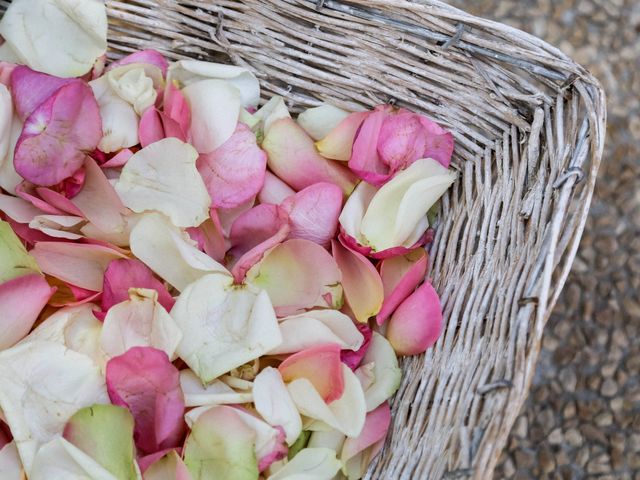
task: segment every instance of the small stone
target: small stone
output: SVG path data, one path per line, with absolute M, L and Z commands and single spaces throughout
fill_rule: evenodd
M 562 450 L 556 454 L 556 462 L 558 466 L 566 465 L 570 464 L 571 460 L 567 454 L 564 450 Z
M 631 435 L 630 434 L 628 441 L 630 450 L 633 452 L 640 453 L 640 433 L 635 433 Z
M 640 469 L 640 454 L 636 453 L 631 453 L 626 456 L 626 462 L 629 468 L 634 469 L 632 470 Z
M 528 420 L 525 414 L 518 417 L 512 430 L 512 434 L 522 439 L 526 439 L 528 435 Z
M 543 444 L 539 449 L 537 459 L 542 473 L 546 474 L 550 473 L 555 470 L 556 466 L 555 461 L 553 454 L 551 450 L 547 445 Z
M 551 445 L 559 445 L 563 443 L 563 436 L 560 428 L 557 428 L 552 431 L 551 432 L 548 437 L 548 440 Z
M 567 444 L 575 448 L 580 447 L 583 442 L 583 438 L 581 434 L 578 430 L 574 429 L 570 429 L 565 433 L 564 438 Z
M 619 412 L 623 407 L 624 400 L 620 397 L 617 397 L 613 399 L 612 399 L 610 403 L 610 406 L 613 412 Z
M 619 366 L 615 363 L 609 363 L 604 365 L 601 369 L 601 372 L 604 377 L 612 377 L 613 375 L 616 371 L 618 367 Z
M 608 455 L 604 454 L 590 460 L 587 465 L 587 472 L 590 474 L 600 474 L 605 473 L 611 470 L 610 459 Z
M 600 414 L 595 418 L 595 422 L 597 426 L 601 427 L 605 427 L 610 426 L 613 422 L 613 418 L 612 414 L 608 412 L 605 412 Z
M 587 462 L 589 458 L 589 451 L 588 447 L 585 446 L 581 448 L 576 456 L 576 464 L 582 467 L 585 467 Z
M 618 391 L 618 387 L 613 379 L 607 378 L 602 384 L 600 391 L 601 394 L 606 397 L 610 397 L 614 396 L 617 392 Z
M 556 424 L 554 416 L 554 412 L 548 408 L 544 408 L 540 413 L 537 419 L 539 423 L 545 434 L 549 432 L 554 426 Z
M 607 437 L 604 432 L 590 424 L 581 425 L 580 430 L 583 436 L 588 440 L 592 442 L 597 442 L 603 445 L 607 445 Z
M 559 379 L 565 391 L 570 392 L 574 392 L 576 387 L 577 381 L 576 374 L 572 368 L 568 367 L 562 369 L 559 374 Z
M 625 465 L 624 450 L 624 446 L 620 447 L 621 446 L 614 446 L 611 450 L 611 463 L 614 470 L 622 470 Z
M 574 402 L 573 401 L 569 401 L 565 406 L 562 413 L 563 417 L 565 420 L 572 419 L 576 414 L 576 407 Z M 622 401 L 620 401 L 620 406 L 622 406 Z
M 510 457 L 508 457 L 504 462 L 502 465 L 503 475 L 504 473 L 504 478 L 510 478 L 515 474 L 516 470 L 514 463 Z
M 536 462 L 536 458 L 535 454 L 532 450 L 528 449 L 518 449 L 515 453 L 515 462 L 519 470 L 520 469 L 529 469 L 533 467 Z

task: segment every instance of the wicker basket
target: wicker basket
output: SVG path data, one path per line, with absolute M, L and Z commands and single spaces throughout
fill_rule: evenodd
M 403 361 L 404 379 L 393 403 L 394 423 L 385 448 L 368 475 L 373 479 L 489 478 L 525 398 L 535 369 L 544 326 L 570 268 L 584 226 L 600 162 L 605 132 L 605 97 L 598 83 L 590 74 L 553 47 L 521 31 L 469 15 L 437 1 L 371 0 L 147 0 L 127 1 L 107 0 L 110 22 L 110 45 L 114 56 L 147 47 L 157 48 L 171 58 L 191 57 L 233 63 L 251 68 L 260 78 L 265 98 L 273 94 L 286 95 L 293 111 L 327 101 L 352 109 L 388 102 L 426 113 L 456 133 L 454 167 L 461 172 L 460 179 L 442 204 L 441 219 L 431 253 L 431 276 L 444 301 L 446 328 L 436 346 L 425 355 Z

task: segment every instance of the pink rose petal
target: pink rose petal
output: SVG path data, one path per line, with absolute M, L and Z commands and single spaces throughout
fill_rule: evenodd
M 380 273 L 384 288 L 384 294 L 385 298 L 381 309 L 376 318 L 378 325 L 382 325 L 392 313 L 415 289 L 424 279 L 426 274 L 428 257 L 425 250 L 421 248 L 413 251 L 403 256 L 391 257 L 384 260 L 380 263 Z
M 134 437 L 138 449 L 143 453 L 148 454 L 162 449 L 179 446 L 185 431 L 183 416 L 185 407 L 183 394 L 180 386 L 178 369 L 172 365 L 166 353 L 151 347 L 133 347 L 122 355 L 113 358 L 107 363 L 106 370 L 107 391 L 113 404 L 129 408 L 135 420 Z
M 197 162 L 197 168 L 202 176 L 212 200 L 212 207 L 219 208 L 233 208 L 243 203 L 258 194 L 263 185 L 267 162 L 266 155 L 257 145 L 255 134 L 244 123 L 238 123 L 235 131 L 231 137 L 219 147 L 210 153 L 200 155 Z
M 191 121 L 191 115 L 188 103 L 181 91 L 172 84 L 168 84 L 164 92 L 163 107 L 163 111 L 168 117 L 177 122 L 183 132 L 188 132 Z
M 260 203 L 279 204 L 289 196 L 295 194 L 295 191 L 272 173 L 268 171 L 266 171 L 263 187 L 258 194 L 258 200 Z
M 59 88 L 54 94 L 37 107 L 26 120 L 21 134 L 16 145 L 14 157 L 14 166 L 17 173 L 27 180 L 37 185 L 46 186 L 55 185 L 71 175 L 81 167 L 84 161 L 85 153 L 93 151 L 102 137 L 102 126 L 98 105 L 90 87 L 81 82 L 73 82 Z
M 400 304 L 389 321 L 387 329 L 387 338 L 398 355 L 416 355 L 424 352 L 435 343 L 443 328 L 442 310 L 439 297 L 430 283 L 426 280 L 419 288 Z
M 23 65 L 17 65 L 11 74 L 11 90 L 16 110 L 21 120 L 26 120 L 34 110 L 63 86 L 73 82 L 79 82 L 71 78 L 61 78 L 32 70 L 28 67 Z
M 357 174 L 360 178 L 373 185 L 378 186 L 384 183 L 389 179 L 388 168 L 379 157 L 377 149 L 377 143 L 385 118 L 392 112 L 392 107 L 387 105 L 381 105 L 369 114 L 362 124 L 353 144 L 352 155 L 348 164 L 350 169 Z
M 372 459 L 376 456 L 380 449 L 388 431 L 391 420 L 391 414 L 388 402 L 385 402 L 371 412 L 367 413 L 364 426 L 359 436 L 355 438 L 347 438 L 342 446 L 341 458 L 346 470 L 349 474 L 349 478 L 354 478 L 362 476 L 366 471 Z M 362 458 L 355 458 L 358 456 Z
M 117 168 L 125 165 L 129 159 L 133 156 L 134 152 L 127 148 L 121 150 L 115 155 L 100 165 L 102 169 L 111 168 Z
M 445 167 L 449 168 L 454 148 L 454 142 L 453 135 L 445 130 L 436 123 L 421 115 L 420 120 L 427 133 L 427 140 L 425 150 L 423 153 L 423 158 L 432 158 L 440 163 Z
M 142 115 L 140 120 L 138 134 L 141 146 L 145 147 L 150 144 L 169 137 L 177 138 L 184 142 L 188 139 L 185 131 L 177 121 L 171 118 L 166 114 L 158 110 L 154 107 L 149 107 Z
M 29 274 L 6 281 L 0 284 L 0 351 L 10 347 L 27 335 L 42 310 L 55 291 L 55 288 L 51 288 L 43 276 L 36 274 Z
M 63 212 L 67 212 L 72 215 L 79 216 L 83 216 L 81 211 L 76 207 L 70 199 L 60 193 L 45 187 L 38 187 L 34 190 L 40 197 L 44 201 L 53 207 Z
M 389 176 L 393 176 L 396 172 L 405 168 L 418 159 L 423 158 L 423 154 L 426 149 L 427 136 L 425 134 L 424 129 L 420 121 L 420 116 L 406 110 L 400 110 L 397 114 L 388 116 L 384 121 L 380 130 L 377 142 L 377 151 L 381 161 L 387 165 Z
M 137 458 L 137 462 L 141 472 L 144 474 L 147 469 L 153 464 L 159 460 L 166 456 L 172 452 L 176 452 L 176 448 L 166 448 L 158 451 L 147 455 L 141 456 Z
M 342 372 L 342 363 L 340 357 L 340 347 L 336 344 L 327 344 L 303 350 L 288 357 L 279 365 L 278 369 L 283 379 L 287 383 L 299 378 L 305 378 L 310 381 L 327 404 L 340 398 L 344 391 L 344 378 Z
M 168 311 L 170 311 L 175 302 L 165 286 L 162 282 L 155 278 L 152 272 L 147 266 L 137 259 L 119 259 L 110 262 L 104 273 L 104 280 L 103 293 L 101 305 L 104 312 L 108 311 L 111 306 L 129 300 L 129 294 L 128 292 L 130 288 L 143 288 L 156 290 L 158 293 L 158 302 Z
M 352 370 L 356 370 L 360 365 L 369 348 L 372 336 L 372 331 L 367 324 L 356 322 L 355 325 L 362 334 L 364 338 L 364 340 L 360 348 L 355 351 L 346 349 L 341 351 L 341 361 L 351 368 Z
M 106 70 L 108 71 L 114 68 L 135 63 L 144 63 L 154 65 L 160 68 L 163 76 L 166 76 L 168 67 L 168 62 L 157 50 L 151 49 L 147 49 L 135 52 L 109 65 Z
M 335 236 L 338 224 L 338 219 L 342 206 L 343 194 L 340 188 L 333 183 L 321 182 L 307 187 L 282 202 L 281 207 L 288 213 L 292 230 L 288 238 L 300 238 L 310 240 L 323 246 L 328 247 L 331 239 Z
M 320 154 L 326 158 L 342 161 L 347 161 L 351 158 L 354 139 L 358 130 L 361 126 L 363 122 L 368 116 L 370 112 L 357 112 L 351 114 L 344 119 L 324 138 L 315 143 Z
M 36 186 L 27 182 L 22 182 L 16 186 L 16 195 L 21 198 L 31 203 L 35 207 L 47 214 L 56 215 L 65 215 L 65 209 L 59 209 L 37 196 Z M 57 195 L 56 198 L 60 198 Z M 65 206 L 66 202 L 64 202 Z
M 8 62 L 0 61 L 0 82 L 4 85 L 9 88 L 11 84 L 11 77 L 13 70 L 18 66 Z

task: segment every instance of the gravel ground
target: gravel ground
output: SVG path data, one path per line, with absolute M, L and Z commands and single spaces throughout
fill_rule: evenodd
M 603 83 L 608 96 L 609 127 L 603 165 L 590 215 L 574 267 L 546 331 L 538 369 L 529 398 L 514 427 L 495 478 L 525 479 L 538 478 L 563 479 L 640 480 L 640 292 L 640 40 L 640 0 L 449 0 L 451 4 L 475 14 L 502 22 L 530 32 L 557 46 L 586 67 Z

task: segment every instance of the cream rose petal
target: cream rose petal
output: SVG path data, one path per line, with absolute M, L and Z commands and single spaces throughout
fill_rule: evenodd
M 131 231 L 130 244 L 133 254 L 165 280 L 177 289 L 181 291 L 191 283 L 204 276 L 213 272 L 221 273 L 231 279 L 229 272 L 220 264 L 198 249 L 188 235 L 173 225 L 166 216 L 155 213 L 143 215 Z
M 253 402 L 253 394 L 249 391 L 242 391 L 238 392 L 222 381 L 216 380 L 210 384 L 204 386 L 201 381 L 191 369 L 180 370 L 180 382 L 185 400 L 185 406 L 190 407 L 229 404 L 239 404 Z
M 364 424 L 366 413 L 366 404 L 363 390 L 356 376 L 346 365 L 342 365 L 344 380 L 344 392 L 342 396 L 329 404 L 324 401 L 311 382 L 305 378 L 299 378 L 288 384 L 288 389 L 300 413 L 308 417 L 322 421 L 333 428 L 342 432 L 349 437 L 354 437 L 358 436 Z
M 229 371 L 261 356 L 279 344 L 282 340 L 273 308 L 266 292 L 255 293 L 246 287 L 233 284 L 233 279 L 225 275 L 213 274 L 203 277 L 187 287 L 178 298 L 170 313 L 184 334 L 177 351 L 179 355 L 202 380 L 206 383 Z
M 32 465 L 34 456 L 40 446 L 62 433 L 66 421 L 79 409 L 97 403 L 108 403 L 108 398 L 103 377 L 99 369 L 89 357 L 68 349 L 57 343 L 38 341 L 33 341 L 18 345 L 0 354 L 0 381 L 3 387 L 0 391 L 0 407 L 13 434 L 25 469 L 29 475 Z
M 415 227 L 422 221 L 423 232 L 428 227 L 428 223 L 424 221 L 427 212 L 433 205 L 446 191 L 456 179 L 456 173 L 449 170 L 433 159 L 423 159 L 415 161 L 411 166 L 397 174 L 394 178 L 380 188 L 371 200 L 363 217 L 360 229 L 361 234 L 376 251 L 380 251 L 390 248 L 401 246 L 411 247 L 408 243 L 414 239 L 416 234 Z
M 173 224 L 179 227 L 198 226 L 208 218 L 211 201 L 205 185 L 196 168 L 196 161 L 198 154 L 192 146 L 175 138 L 165 138 L 146 147 L 134 154 L 123 168 L 115 187 L 125 206 L 138 213 L 149 210 L 156 210 L 169 216 Z
M 328 448 L 304 448 L 290 461 L 286 463 L 283 467 L 268 477 L 267 480 L 332 480 L 341 468 L 341 462 L 337 460 L 335 451 Z
M 175 351 L 182 337 L 181 331 L 171 316 L 158 301 L 158 295 L 155 290 L 140 288 L 130 288 L 129 293 L 130 299 L 110 307 L 104 319 L 100 342 L 102 349 L 107 356 L 113 357 L 123 354 L 130 348 L 136 346 L 150 346 L 165 352 L 172 361 L 176 358 Z
M 22 466 L 15 441 L 11 441 L 4 446 L 0 451 L 0 477 L 4 480 L 22 480 L 24 477 Z
M 376 188 L 364 181 L 361 181 L 354 190 L 347 200 L 339 217 L 339 221 L 340 225 L 346 234 L 359 241 L 361 240 L 360 232 L 362 220 L 367 210 L 369 204 L 376 193 Z
M 402 372 L 398 365 L 397 357 L 390 343 L 381 335 L 374 331 L 369 348 L 362 361 L 361 366 L 356 371 L 356 375 L 360 380 L 364 393 L 368 412 L 372 411 L 393 395 L 399 387 L 401 380 Z
M 106 52 L 107 44 L 107 19 L 105 3 L 100 0 L 17 0 L 10 4 L 0 24 L 0 33 L 22 62 L 36 70 L 61 77 L 77 77 L 89 72 L 98 58 Z
M 275 368 L 271 367 L 266 367 L 256 376 L 253 386 L 253 394 L 256 411 L 272 426 L 281 426 L 285 432 L 287 444 L 291 445 L 296 441 L 302 430 L 302 424 L 300 415 L 283 381 L 279 371 Z
M 332 105 L 328 104 L 324 104 L 320 106 L 307 109 L 298 116 L 297 121 L 300 126 L 316 141 L 320 140 L 327 136 L 337 125 L 349 115 L 348 112 Z
M 4 84 L 0 84 L 0 187 L 10 193 L 15 193 L 15 187 L 22 181 L 22 177 L 17 174 L 13 165 L 13 156 L 16 143 L 22 131 L 22 123 L 15 112 L 11 95 Z
M 109 70 L 106 76 L 110 86 L 115 93 L 130 104 L 139 116 L 149 107 L 154 105 L 157 97 L 156 86 L 163 87 L 162 73 L 159 67 L 149 64 L 144 65 L 135 63 L 122 66 Z

